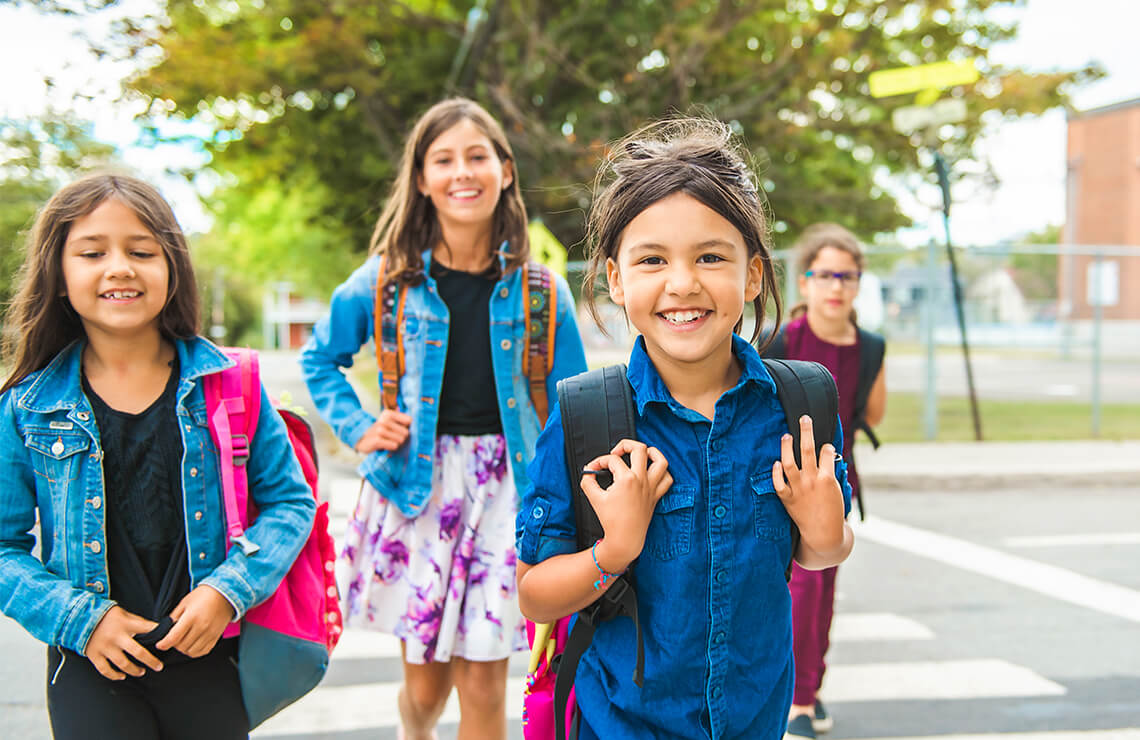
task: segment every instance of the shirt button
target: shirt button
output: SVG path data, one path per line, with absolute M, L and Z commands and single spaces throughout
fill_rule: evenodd
M 93 584 L 93 588 L 96 593 L 103 593 L 105 587 L 102 582 L 96 582 Z
M 205 561 L 206 557 L 206 553 L 204 552 L 200 552 L 198 556 L 199 560 Z
M 94 509 L 98 509 L 101 507 L 102 501 L 100 496 L 95 496 L 90 501 L 91 505 Z
M 521 452 L 516 452 L 515 457 L 516 461 L 518 462 L 522 462 L 523 457 Z
M 713 441 L 713 446 L 714 451 L 720 451 L 724 448 L 724 443 L 722 439 L 718 439 Z
M 723 518 L 727 512 L 727 508 L 723 505 L 717 505 L 714 510 L 715 516 L 718 518 Z
M 721 687 L 718 686 L 713 688 L 712 693 L 713 697 L 718 699 L 722 696 L 723 692 Z
M 196 468 L 191 468 L 190 472 L 190 476 L 195 478 L 198 474 L 198 469 Z
M 185 429 L 188 432 L 192 431 L 191 430 L 191 426 L 186 424 Z
M 57 440 L 51 447 L 52 454 L 58 456 L 62 454 L 64 450 L 64 445 L 61 441 Z
M 507 404 L 508 408 L 515 408 L 516 404 L 516 402 L 514 398 L 510 398 L 507 400 Z
M 77 417 L 82 421 L 89 421 L 90 415 L 86 412 L 78 412 Z
M 503 298 L 507 298 L 509 294 L 509 292 L 508 288 L 504 287 L 500 290 L 499 296 Z
M 534 519 L 539 519 L 544 515 L 544 509 L 540 506 L 534 508 L 532 515 Z
M 501 343 L 501 348 L 504 350 L 510 350 L 512 345 L 511 340 L 504 339 Z
M 198 521 L 202 520 L 203 516 L 203 512 L 201 511 L 196 511 L 194 514 L 194 519 Z
M 94 541 L 90 544 L 90 548 L 93 553 L 98 554 L 101 552 L 102 548 L 100 541 Z
M 716 575 L 716 582 L 723 584 L 727 579 L 727 573 L 724 571 L 719 571 Z
M 718 632 L 714 637 L 714 643 L 719 645 L 724 643 L 726 637 L 724 632 Z

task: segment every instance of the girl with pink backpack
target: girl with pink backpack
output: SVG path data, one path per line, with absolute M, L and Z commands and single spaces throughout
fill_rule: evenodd
M 0 392 L 0 609 L 47 645 L 47 705 L 54 737 L 64 740 L 95 737 L 234 740 L 247 737 L 249 726 L 237 665 L 238 640 L 222 636 L 229 626 L 275 592 L 312 530 L 315 504 L 279 415 L 264 413 L 246 439 L 248 495 L 259 513 L 239 544 L 227 538 L 222 476 L 203 389 L 205 379 L 234 365 L 231 359 L 198 333 L 201 312 L 187 243 L 168 204 L 153 187 L 131 177 L 94 174 L 62 188 L 41 210 L 30 239 L 22 282 L 9 314 L 8 359 L 13 370 Z M 270 403 L 260 385 L 255 390 L 265 409 Z M 38 517 L 40 551 L 34 552 Z

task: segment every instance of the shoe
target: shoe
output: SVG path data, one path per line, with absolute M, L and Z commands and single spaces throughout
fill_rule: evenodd
M 832 729 L 834 722 L 824 705 L 818 698 L 814 705 L 814 710 L 812 718 L 812 724 L 813 728 L 817 734 L 827 733 Z
M 816 734 L 813 728 L 812 716 L 801 714 L 789 720 L 785 736 L 785 740 L 805 739 L 810 740 L 815 740 Z

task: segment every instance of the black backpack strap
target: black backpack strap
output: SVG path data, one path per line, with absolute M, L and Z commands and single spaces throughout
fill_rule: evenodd
M 778 397 L 783 408 L 788 429 L 793 438 L 793 451 L 797 467 L 802 465 L 800 446 L 800 417 L 806 414 L 812 418 L 815 449 L 817 454 L 824 444 L 833 443 L 838 421 L 838 392 L 832 375 L 824 366 L 816 362 L 778 359 L 763 359 L 764 363 L 776 384 Z M 792 521 L 792 560 L 799 543 L 800 535 L 797 525 Z M 786 577 L 790 579 L 792 563 L 790 559 L 786 571 Z
M 857 328 L 859 347 L 859 376 L 855 399 L 854 427 L 863 431 L 876 449 L 881 445 L 865 418 L 866 409 L 871 389 L 881 369 L 885 354 L 885 342 L 880 335 Z
M 786 326 L 780 328 L 778 331 L 774 329 L 765 330 L 758 339 L 756 343 L 758 347 L 763 346 L 768 337 L 775 333 L 770 344 L 763 350 L 762 358 L 783 359 L 787 355 Z
M 579 484 L 585 464 L 602 455 L 608 454 L 621 439 L 635 439 L 636 419 L 631 388 L 627 379 L 625 365 L 612 365 L 560 380 L 557 386 L 558 399 L 565 440 L 565 450 L 576 524 L 576 539 L 579 551 L 587 549 L 604 535 L 604 530 Z M 598 600 L 579 612 L 556 668 L 555 701 L 556 738 L 565 738 L 565 709 L 579 661 L 591 643 L 597 625 L 621 615 L 629 616 L 634 621 L 637 643 L 637 657 L 632 680 L 642 687 L 644 662 L 643 639 L 632 572 L 628 571 L 615 579 Z M 596 476 L 603 489 L 613 481 L 609 473 Z

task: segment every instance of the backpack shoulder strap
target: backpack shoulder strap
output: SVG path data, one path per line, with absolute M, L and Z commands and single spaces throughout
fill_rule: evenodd
M 857 328 L 859 347 L 859 375 L 855 398 L 854 413 L 855 427 L 863 431 L 876 449 L 880 446 L 879 440 L 865 420 L 866 407 L 871 389 L 881 369 L 885 354 L 885 341 L 877 334 Z
M 579 550 L 586 549 L 603 536 L 604 532 L 592 507 L 578 484 L 585 464 L 597 457 L 609 453 L 622 438 L 635 438 L 635 421 L 632 391 L 627 378 L 625 364 L 617 364 L 585 372 L 559 381 L 557 387 L 558 399 L 565 440 L 567 470 L 571 484 Z M 599 484 L 605 487 L 609 485 L 608 475 L 598 475 Z
M 399 381 L 404 371 L 404 354 L 401 331 L 407 287 L 395 279 L 386 280 L 387 257 L 380 256 L 377 276 L 374 315 L 374 342 L 381 379 L 383 409 L 397 410 Z
M 771 342 L 764 351 L 762 357 L 767 358 L 781 359 L 787 356 L 787 348 L 786 325 L 777 329 L 768 330 L 762 335 L 757 343 L 758 346 L 762 346 L 767 337 L 774 334 Z
M 542 427 L 544 426 L 550 409 L 546 389 L 546 380 L 552 365 L 557 312 L 557 295 L 552 274 L 548 267 L 536 262 L 528 262 L 523 267 L 521 276 L 527 345 L 522 364 L 523 374 L 528 378 L 531 400 Z
M 838 392 L 832 375 L 824 366 L 816 362 L 778 359 L 763 359 L 764 363 L 776 384 L 777 394 L 784 412 L 788 430 L 793 439 L 792 449 L 797 467 L 802 465 L 802 457 L 800 449 L 800 417 L 806 414 L 812 418 L 815 449 L 817 453 L 824 445 L 834 441 L 838 416 Z M 793 557 L 799 541 L 798 527 L 792 522 L 792 549 Z M 789 560 L 786 576 L 790 578 L 792 564 Z
M 219 451 L 219 466 L 226 516 L 227 534 L 230 542 L 239 545 L 248 557 L 259 550 L 259 546 L 246 538 L 243 532 L 248 523 L 248 482 L 246 466 L 251 450 L 250 445 L 258 424 L 261 398 L 258 357 L 254 351 L 249 349 L 225 348 L 226 353 L 237 365 L 204 377 L 203 386 L 211 434 Z

